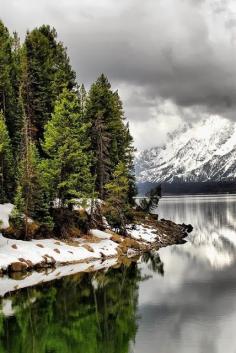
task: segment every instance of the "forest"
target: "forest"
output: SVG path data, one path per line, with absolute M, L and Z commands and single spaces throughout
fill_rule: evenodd
M 81 232 L 85 232 L 91 227 L 101 228 L 104 216 L 112 226 L 124 231 L 127 219 L 132 218 L 132 208 L 133 198 L 136 192 L 133 161 L 134 155 L 133 140 L 129 130 L 129 126 L 125 119 L 121 100 L 117 91 L 113 90 L 107 76 L 102 73 L 86 92 L 85 86 L 78 82 L 64 44 L 58 40 L 56 30 L 47 24 L 27 32 L 23 43 L 16 32 L 11 34 L 4 24 L 0 22 L 0 192 L 0 204 L 11 203 L 15 206 L 10 217 L 10 227 L 4 232 L 19 239 L 28 239 L 38 236 L 42 237 L 54 234 L 65 238 L 71 235 L 77 235 Z M 90 209 L 89 213 L 82 212 L 88 205 Z

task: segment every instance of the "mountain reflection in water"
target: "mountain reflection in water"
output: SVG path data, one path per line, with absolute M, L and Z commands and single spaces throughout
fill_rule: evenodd
M 160 217 L 169 218 L 179 223 L 191 223 L 194 229 L 184 245 L 167 247 L 159 251 L 161 259 L 164 264 L 164 277 L 153 275 L 152 279 L 140 284 L 139 295 L 139 314 L 142 318 L 139 323 L 139 328 L 136 338 L 136 353 L 146 352 L 151 353 L 170 353 L 174 352 L 189 353 L 236 353 L 236 338 L 235 334 L 236 322 L 236 195 L 219 195 L 217 196 L 191 196 L 162 199 L 158 210 Z M 142 273 L 148 275 L 149 271 L 144 267 Z
M 159 253 L 145 254 L 138 263 L 128 262 L 120 268 L 97 272 L 96 274 L 83 273 L 46 284 L 16 292 L 0 300 L 0 353 L 156 353 L 236 353 L 236 324 L 236 199 L 235 195 L 191 196 L 171 198 L 163 198 L 160 202 L 158 212 L 161 218 L 171 219 L 179 223 L 191 223 L 194 227 L 185 244 L 160 249 Z
M 173 220 L 177 223 L 191 223 L 195 230 L 189 235 L 187 243 L 182 247 L 175 248 L 175 250 L 190 256 L 197 257 L 197 261 L 207 262 L 213 267 L 221 267 L 228 266 L 236 261 L 236 195 L 221 195 L 205 196 L 192 196 L 172 197 L 164 198 L 160 203 L 160 207 L 158 212 L 161 219 L 162 217 Z

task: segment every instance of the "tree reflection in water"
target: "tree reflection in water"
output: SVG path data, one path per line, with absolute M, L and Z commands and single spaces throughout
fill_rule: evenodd
M 155 273 L 159 273 L 162 276 L 164 276 L 164 265 L 160 258 L 160 256 L 158 252 L 156 251 L 152 251 L 150 252 L 144 253 L 142 256 L 142 261 L 147 264 L 149 269 Z
M 132 263 L 128 266 L 123 265 L 118 269 L 111 269 L 106 272 L 99 272 L 94 275 L 90 274 L 80 274 L 41 286 L 20 291 L 10 297 L 14 314 L 4 318 L 0 316 L 0 353 L 99 353 L 128 353 L 130 345 L 134 340 L 137 329 L 137 318 L 136 314 L 138 298 L 138 284 L 142 278 L 136 263 Z

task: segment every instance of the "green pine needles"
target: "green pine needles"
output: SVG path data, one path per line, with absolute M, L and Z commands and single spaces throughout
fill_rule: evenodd
M 28 238 L 38 232 L 50 232 L 59 228 L 57 223 L 61 220 L 57 213 L 59 211 L 62 219 L 68 218 L 68 225 L 76 212 L 76 223 L 80 216 L 77 210 L 87 200 L 92 200 L 91 205 L 99 198 L 109 207 L 115 224 L 125 230 L 126 210 L 130 208 L 136 191 L 135 184 L 133 162 L 134 155 L 133 140 L 130 134 L 128 125 L 125 121 L 122 103 L 117 91 L 113 91 L 107 78 L 103 73 L 92 85 L 87 94 L 83 84 L 79 86 L 63 43 L 58 41 L 55 29 L 44 25 L 27 33 L 25 41 L 22 45 L 16 33 L 12 36 L 2 22 L 0 22 L 0 183 L 0 203 L 13 202 L 15 207 L 11 217 L 11 225 L 14 231 L 20 231 L 21 237 Z
M 78 96 L 75 92 L 64 89 L 55 105 L 55 110 L 50 120 L 45 127 L 43 149 L 48 158 L 43 162 L 45 173 L 45 178 L 48 185 L 48 189 L 52 191 L 51 197 L 59 200 L 59 206 L 63 207 L 67 206 L 72 207 L 78 199 L 88 198 L 91 194 L 92 190 L 93 180 L 90 169 L 91 165 L 91 153 L 87 152 L 90 145 L 87 136 L 87 131 L 89 124 L 82 122 L 79 103 Z
M 15 188 L 14 179 L 13 157 L 11 141 L 10 139 L 3 113 L 0 111 L 0 204 L 9 201 L 7 200 L 12 200 L 14 188 Z

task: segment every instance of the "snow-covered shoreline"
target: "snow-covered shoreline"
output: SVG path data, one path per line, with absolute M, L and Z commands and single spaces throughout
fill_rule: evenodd
M 40 283 L 45 283 L 68 276 L 79 273 L 89 272 L 93 272 L 107 269 L 116 265 L 117 263 L 117 258 L 113 258 L 103 261 L 99 260 L 91 262 L 88 262 L 73 264 L 66 265 L 55 268 L 46 269 L 43 271 L 36 271 L 28 272 L 23 276 L 17 277 L 5 275 L 0 278 L 0 297 L 4 296 L 8 293 L 25 288 L 34 286 Z
M 8 239 L 0 235 L 0 272 L 2 272 L 2 277 L 0 277 L 0 297 L 7 293 L 53 280 L 66 276 L 82 272 L 92 272 L 111 267 L 118 264 L 121 260 L 122 255 L 131 256 L 137 255 L 140 250 L 129 248 L 121 244 L 125 239 L 119 236 L 115 239 L 121 243 L 111 240 L 114 235 L 96 230 L 93 230 L 90 237 L 85 237 L 88 239 L 73 239 L 72 244 L 54 239 L 49 239 L 24 241 Z M 12 271 L 14 273 L 18 272 L 21 275 L 12 275 Z M 139 242 L 136 243 L 138 248 Z
M 110 231 L 91 230 L 89 235 L 79 238 L 74 238 L 67 240 L 59 240 L 55 238 L 25 241 L 6 238 L 0 232 L 0 272 L 2 276 L 0 279 L 0 297 L 7 292 L 34 285 L 41 282 L 45 282 L 68 275 L 85 271 L 96 271 L 102 268 L 106 268 L 121 262 L 122 257 L 130 257 L 155 249 L 180 242 L 186 235 L 186 230 L 183 226 L 177 225 L 172 222 L 163 220 L 152 224 L 138 224 L 127 226 L 128 236 L 123 237 Z M 0 218 L 4 226 L 8 226 L 8 217 L 12 207 L 8 204 L 0 210 Z M 7 275 L 14 272 L 22 272 L 24 275 L 18 280 L 8 277 Z M 43 269 L 46 270 L 40 273 L 36 271 Z
M 0 271 L 5 272 L 18 272 L 35 268 L 43 268 L 55 266 L 56 267 L 65 264 L 70 264 L 80 262 L 92 261 L 110 257 L 114 257 L 117 256 L 117 250 L 118 244 L 110 240 L 106 233 L 104 233 L 104 237 L 92 237 L 87 241 L 84 239 L 73 239 L 73 241 L 64 241 L 53 239 L 46 239 L 26 241 L 9 239 L 2 236 L 0 236 Z

